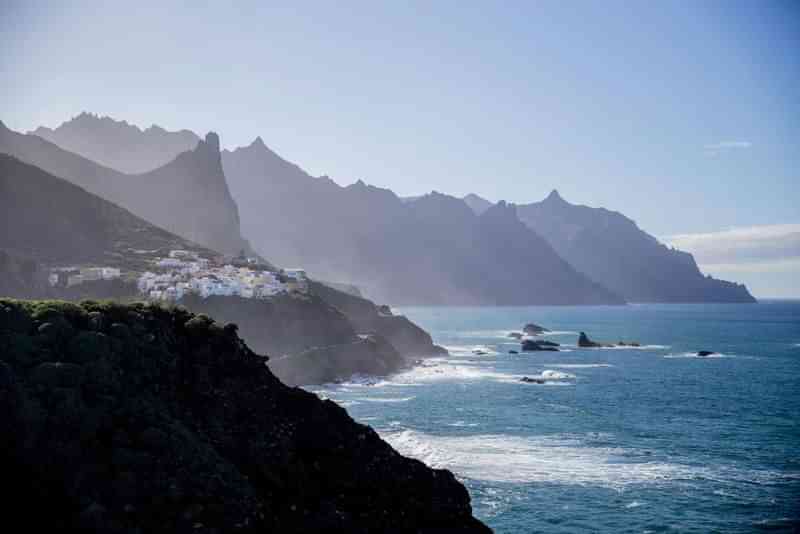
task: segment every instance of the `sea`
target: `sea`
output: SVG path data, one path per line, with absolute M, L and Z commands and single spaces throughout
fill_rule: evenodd
M 425 328 L 451 355 L 427 360 L 406 371 L 384 378 L 357 377 L 345 383 L 314 386 L 307 388 L 344 406 L 354 419 L 372 427 L 402 454 L 419 459 L 432 467 L 450 469 L 470 492 L 474 514 L 498 533 L 553 532 L 725 533 L 800 531 L 800 301 L 773 301 L 750 304 L 656 304 L 586 307 L 411 307 L 394 310 Z M 561 351 L 509 354 L 521 344 L 507 335 L 531 321 L 552 330 L 542 338 L 560 343 Z M 577 348 L 580 331 L 601 342 L 638 341 L 642 347 Z M 540 379 L 544 384 L 521 382 L 524 376 Z M 708 357 L 696 356 L 701 349 L 717 353 Z

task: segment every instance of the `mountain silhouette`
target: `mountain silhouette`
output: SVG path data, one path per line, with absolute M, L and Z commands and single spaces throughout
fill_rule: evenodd
M 755 300 L 744 285 L 716 279 L 702 274 L 691 254 L 668 247 L 638 227 L 635 222 L 619 213 L 602 208 L 595 208 L 572 204 L 563 199 L 554 189 L 544 201 L 517 206 L 517 214 L 522 221 L 548 240 L 557 253 L 582 273 L 633 302 L 754 302 Z
M 231 197 L 221 163 L 218 136 L 211 132 L 190 151 L 183 152 L 167 164 L 147 173 L 137 174 L 125 174 L 68 151 L 36 135 L 18 133 L 6 128 L 0 121 L 0 153 L 7 153 L 67 180 L 127 209 L 152 223 L 190 240 L 222 253 L 236 254 L 243 249 L 249 250 L 249 245 L 241 236 L 237 206 Z
M 31 133 L 45 139 L 64 149 L 111 168 L 129 174 L 145 173 L 166 164 L 183 152 L 194 149 L 200 140 L 196 134 L 188 130 L 172 132 L 155 125 L 142 129 L 125 121 L 118 121 L 106 116 L 102 117 L 90 113 L 84 112 L 54 129 L 41 126 Z
M 576 271 L 560 258 L 549 244 L 519 221 L 512 206 L 499 204 L 478 217 L 463 200 L 435 192 L 421 197 L 400 199 L 392 191 L 365 184 L 362 180 L 343 188 L 327 177 L 315 178 L 270 150 L 259 137 L 249 146 L 222 152 L 223 165 L 234 197 L 239 204 L 243 231 L 253 240 L 254 246 L 280 264 L 304 266 L 316 278 L 355 284 L 374 300 L 396 304 L 572 304 L 622 303 L 622 299 Z

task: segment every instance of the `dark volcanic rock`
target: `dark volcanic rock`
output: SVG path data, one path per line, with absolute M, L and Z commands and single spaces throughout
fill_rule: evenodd
M 431 469 L 418 461 L 401 457 L 370 428 L 354 422 L 343 409 L 310 393 L 283 385 L 237 335 L 236 330 L 178 308 L 169 310 L 147 305 L 28 303 L 0 300 L 0 466 L 4 496 L 4 520 L 9 524 L 24 524 L 26 530 L 53 532 L 290 532 L 489 532 L 472 516 L 468 493 L 449 471 Z M 45 323 L 56 324 L 62 318 L 74 332 L 70 344 L 45 344 L 37 328 Z M 120 341 L 122 327 L 137 334 Z M 105 326 L 99 327 L 94 312 L 103 313 Z M 83 346 L 88 355 L 75 358 Z
M 526 339 L 522 341 L 522 345 L 521 346 L 522 350 L 527 352 L 534 351 L 558 351 L 559 344 L 551 341 L 535 340 Z
M 578 347 L 587 348 L 591 348 L 608 347 L 609 345 L 604 344 L 592 341 L 588 337 L 584 332 L 580 332 L 578 343 Z
M 523 376 L 520 380 L 521 382 L 530 383 L 541 384 L 545 384 L 545 380 L 540 378 L 531 378 L 527 376 Z
M 406 364 L 406 360 L 382 337 L 374 335 L 364 336 L 353 343 L 314 348 L 298 354 L 269 360 L 269 369 L 289 385 L 323 384 L 349 377 L 356 374 L 378 376 L 386 375 L 399 369 Z
M 549 330 L 541 326 L 534 323 L 528 323 L 523 327 L 523 332 L 528 335 L 539 335 L 549 331 Z

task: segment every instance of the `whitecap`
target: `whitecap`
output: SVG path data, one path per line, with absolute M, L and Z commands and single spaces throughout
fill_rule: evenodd
M 645 503 L 638 501 L 633 501 L 624 506 L 626 507 L 625 508 L 631 509 L 632 508 L 636 508 L 644 505 Z
M 465 365 L 457 365 L 449 362 L 444 358 L 435 358 L 427 360 L 421 365 L 393 376 L 395 380 L 412 383 L 426 383 L 442 381 L 470 381 L 487 379 L 505 381 L 513 378 L 515 376 L 497 372 L 483 366 Z
M 575 375 L 568 373 L 552 370 L 544 370 L 539 377 L 545 380 L 554 380 L 571 379 L 576 378 Z
M 475 356 L 498 355 L 497 351 L 485 345 L 444 345 L 443 347 L 450 353 L 455 356 Z M 482 352 L 486 354 L 477 354 L 477 352 Z
M 447 423 L 447 426 L 458 427 L 474 427 L 478 426 L 478 423 L 468 423 L 462 420 L 461 420 L 451 423 Z
M 613 367 L 613 364 L 603 363 L 598 363 L 576 364 L 561 364 L 549 363 L 547 364 L 543 364 L 549 367 L 552 367 L 568 369 L 598 368 L 604 368 Z
M 388 403 L 396 403 L 407 402 L 413 400 L 416 396 L 412 396 L 408 397 L 393 398 L 389 397 L 370 397 L 356 398 L 356 401 L 363 402 Z

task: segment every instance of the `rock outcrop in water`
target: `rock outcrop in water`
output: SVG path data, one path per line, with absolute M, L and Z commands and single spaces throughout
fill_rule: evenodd
M 534 323 L 528 323 L 523 327 L 523 332 L 528 335 L 540 335 L 550 331 L 546 328 Z
M 27 531 L 58 532 L 90 531 L 111 533 L 332 532 L 490 532 L 472 516 L 468 493 L 449 471 L 431 469 L 418 461 L 401 457 L 369 427 L 355 423 L 343 409 L 310 393 L 283 385 L 239 338 L 234 325 L 223 325 L 183 310 L 143 305 L 40 303 L 0 300 L 0 466 L 4 496 L 4 521 L 23 526 Z
M 540 340 L 524 339 L 521 343 L 521 350 L 526 352 L 537 351 L 558 351 L 559 344 L 555 342 Z

